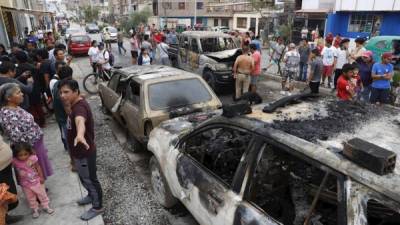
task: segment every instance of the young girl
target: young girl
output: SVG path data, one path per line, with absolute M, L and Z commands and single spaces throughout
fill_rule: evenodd
M 39 218 L 39 209 L 38 200 L 39 200 L 43 208 L 48 214 L 52 214 L 55 211 L 49 207 L 49 199 L 46 192 L 44 185 L 44 179 L 43 174 L 41 168 L 38 163 L 38 158 L 33 152 L 32 148 L 29 144 L 25 143 L 18 143 L 13 146 L 14 148 L 14 155 L 13 164 L 17 172 L 18 179 L 21 186 L 25 194 L 28 201 L 30 207 L 33 211 L 33 218 Z
M 356 95 L 357 99 L 360 99 L 361 97 L 360 93 L 363 88 L 362 81 L 361 83 L 361 78 L 359 74 L 359 68 L 356 62 L 352 64 L 353 68 L 353 74 L 351 78 L 351 83 L 355 93 L 355 97 Z

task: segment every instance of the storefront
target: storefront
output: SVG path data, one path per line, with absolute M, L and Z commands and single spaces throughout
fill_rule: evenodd
M 0 13 L 0 32 L 1 30 L 0 39 L 1 43 L 4 43 L 8 48 L 14 42 L 20 42 L 26 35 L 26 29 L 28 31 L 41 29 L 42 30 L 51 30 L 55 31 L 54 21 L 54 17 L 53 13 L 49 12 L 40 11 L 24 9 L 19 9 L 7 7 L 2 6 Z

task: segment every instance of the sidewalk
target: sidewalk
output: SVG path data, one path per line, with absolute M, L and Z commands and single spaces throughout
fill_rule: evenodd
M 49 190 L 48 194 L 50 199 L 50 205 L 55 211 L 54 215 L 49 215 L 42 211 L 40 217 L 37 219 L 33 219 L 25 197 L 21 189 L 18 187 L 19 206 L 9 214 L 14 215 L 23 215 L 24 219 L 15 225 L 98 225 L 103 225 L 104 223 L 101 215 L 88 222 L 80 220 L 79 216 L 91 207 L 89 206 L 82 207 L 75 204 L 76 200 L 86 196 L 86 192 L 80 182 L 76 173 L 72 173 L 70 169 L 69 158 L 68 154 L 64 151 L 62 143 L 60 139 L 59 129 L 52 116 L 47 122 L 47 127 L 43 129 L 46 146 L 49 150 L 48 154 L 54 170 L 54 174 L 46 181 L 46 186 Z

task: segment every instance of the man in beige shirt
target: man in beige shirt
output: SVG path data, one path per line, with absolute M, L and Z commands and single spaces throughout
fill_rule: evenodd
M 249 47 L 248 45 L 244 45 L 242 49 L 242 55 L 238 56 L 233 67 L 233 73 L 235 81 L 235 99 L 239 99 L 242 95 L 243 93 L 248 92 L 250 84 L 250 75 L 254 68 L 254 61 L 252 57 L 249 52 Z

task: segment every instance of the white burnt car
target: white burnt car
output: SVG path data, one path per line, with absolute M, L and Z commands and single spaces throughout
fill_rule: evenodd
M 150 161 L 151 177 L 154 194 L 162 206 L 170 208 L 180 200 L 201 225 L 275 225 L 279 224 L 350 225 L 389 225 L 400 224 L 400 177 L 398 167 L 388 174 L 380 175 L 360 166 L 343 155 L 341 143 L 355 136 L 398 153 L 400 144 L 400 126 L 392 122 L 400 119 L 399 109 L 382 110 L 373 106 L 360 106 L 332 101 L 312 100 L 283 108 L 273 113 L 263 113 L 264 104 L 253 107 L 251 114 L 229 118 L 222 115 L 222 109 L 209 113 L 200 113 L 165 121 L 152 131 L 147 148 L 154 154 Z M 347 123 L 349 128 L 338 134 L 335 129 Z M 364 113 L 360 121 L 354 118 Z M 376 130 L 380 127 L 385 127 L 382 131 Z M 340 114 L 346 117 L 341 119 Z

